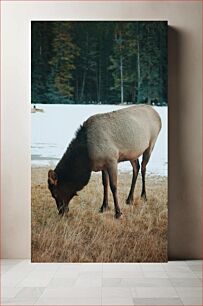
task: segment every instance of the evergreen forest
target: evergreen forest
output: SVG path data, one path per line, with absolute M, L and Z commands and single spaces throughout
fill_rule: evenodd
M 167 105 L 167 22 L 162 21 L 45 21 L 32 21 L 31 26 L 31 103 L 62 104 L 127 104 L 146 103 L 156 105 Z

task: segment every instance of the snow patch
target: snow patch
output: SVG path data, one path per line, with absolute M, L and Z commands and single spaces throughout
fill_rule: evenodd
M 44 104 L 39 107 L 44 109 L 44 113 L 31 113 L 32 121 L 32 166 L 47 166 L 54 167 L 62 156 L 70 142 L 74 136 L 75 132 L 84 121 L 93 114 L 108 112 L 126 107 L 127 106 L 115 105 L 62 105 L 58 104 L 52 105 Z M 160 115 L 162 122 L 162 128 L 158 138 L 147 168 L 147 174 L 153 174 L 167 176 L 168 160 L 167 151 L 168 153 L 168 122 L 167 107 L 155 107 L 154 108 Z M 120 171 L 124 172 L 133 170 L 129 162 L 121 162 L 118 167 Z

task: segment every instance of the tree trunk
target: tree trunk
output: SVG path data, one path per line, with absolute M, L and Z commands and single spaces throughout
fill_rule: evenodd
M 136 101 L 136 85 L 134 80 L 132 84 L 132 88 L 131 95 L 132 103 L 135 103 Z
M 101 98 L 101 57 L 99 60 L 99 70 L 98 85 L 98 96 L 97 99 L 98 97 L 98 102 L 100 102 Z
M 79 99 L 78 88 L 78 79 L 76 76 L 76 84 L 75 88 L 76 86 L 75 91 L 75 97 L 76 103 L 77 103 Z
M 137 101 L 139 104 L 140 96 L 140 90 L 141 78 L 140 63 L 140 48 L 139 35 L 138 22 L 137 25 L 137 74 L 138 72 L 137 79 Z
M 120 72 L 121 86 L 121 103 L 122 105 L 124 101 L 123 97 L 124 99 L 124 95 L 123 82 L 123 58 L 121 54 L 120 59 Z
M 83 73 L 83 77 L 81 90 L 80 97 L 80 102 L 82 102 L 84 94 L 84 91 L 86 79 L 86 69 Z
M 96 80 L 97 96 L 97 103 L 99 103 L 101 98 L 101 60 L 99 57 L 99 62 L 97 67 Z
M 83 74 L 82 83 L 80 97 L 80 101 L 82 102 L 84 96 L 84 92 L 86 80 L 86 75 L 88 68 L 89 63 L 88 62 L 88 57 L 87 55 L 86 62 Z M 85 46 L 87 54 L 89 53 L 89 35 L 87 31 L 86 36 L 86 42 Z
M 137 64 L 138 78 L 137 93 L 137 102 L 139 102 L 140 96 L 140 88 L 141 78 L 140 63 L 140 48 L 139 43 L 139 39 L 138 37 L 138 40 L 137 51 L 138 49 L 137 54 Z

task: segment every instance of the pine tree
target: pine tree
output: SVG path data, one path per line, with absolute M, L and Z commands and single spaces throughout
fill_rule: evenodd
M 54 22 L 53 28 L 54 37 L 52 47 L 53 45 L 53 56 L 50 62 L 54 83 L 54 88 L 60 92 L 58 93 L 62 95 L 66 98 L 71 99 L 73 96 L 74 91 L 73 82 L 73 72 L 75 69 L 74 61 L 77 54 L 78 54 L 78 50 L 77 46 L 73 43 L 71 33 L 71 22 Z
M 140 78 L 139 95 L 138 100 L 139 102 L 152 103 L 152 101 L 156 101 L 161 104 L 167 95 L 166 93 L 167 91 L 167 48 L 167 36 L 166 34 L 167 24 L 163 22 L 142 22 L 139 24 L 139 28 L 140 60 Z
M 113 53 L 110 57 L 111 65 L 110 64 L 109 69 L 110 71 L 111 69 L 114 82 L 113 86 L 111 88 L 115 93 L 115 94 L 119 100 L 120 97 L 120 103 L 124 103 L 124 79 L 123 75 L 124 65 L 124 37 L 123 28 L 121 23 L 117 23 L 115 27 L 114 34 L 114 42 Z
M 111 60 L 111 64 L 109 68 L 112 72 L 113 77 L 114 81 L 114 86 L 111 88 L 120 96 L 120 100 L 122 104 L 125 100 L 125 102 L 134 103 L 136 102 L 137 94 L 137 78 L 138 80 L 137 71 L 137 51 L 138 53 L 137 44 L 137 40 L 135 24 L 131 22 L 118 22 L 115 28 L 115 38 L 114 45 L 113 54 L 110 58 Z
M 31 99 L 32 103 L 46 103 L 46 98 L 45 98 L 47 90 L 47 78 L 50 72 L 49 61 L 51 54 L 50 41 L 51 43 L 51 33 L 49 30 L 49 22 L 31 22 L 31 34 L 32 32 L 31 41 Z
M 79 51 L 79 55 L 76 59 L 75 66 L 76 64 L 75 79 L 75 100 L 81 103 L 87 102 L 85 103 L 92 103 L 92 101 L 98 101 L 99 93 L 99 87 L 100 85 L 98 80 L 99 78 L 99 59 L 98 61 L 99 56 L 98 39 L 97 23 L 93 27 L 93 22 L 77 22 L 75 30 L 74 40 L 77 44 Z
M 138 46 L 137 27 L 137 23 L 133 22 L 126 22 L 125 25 L 125 63 L 124 79 L 125 81 L 125 99 L 130 103 L 135 103 L 137 102 L 138 82 L 139 77 L 138 76 L 138 67 L 139 69 L 138 60 L 138 53 L 139 51 Z

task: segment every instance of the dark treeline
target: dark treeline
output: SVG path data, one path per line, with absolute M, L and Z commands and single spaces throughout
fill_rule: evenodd
M 36 21 L 32 23 L 32 50 L 31 99 L 32 103 L 76 103 L 80 104 L 91 103 L 113 104 L 124 103 L 145 103 L 163 105 L 167 104 L 167 23 L 154 21 L 146 22 L 95 22 L 41 21 L 43 22 Z

